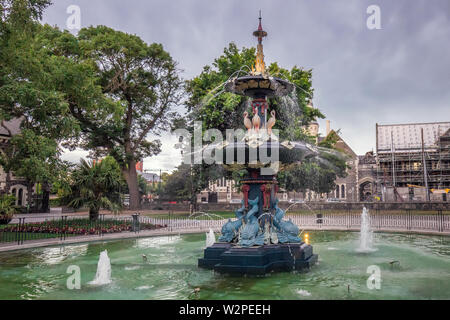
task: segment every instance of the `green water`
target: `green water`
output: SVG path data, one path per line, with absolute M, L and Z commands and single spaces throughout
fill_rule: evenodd
M 34 249 L 0 254 L 0 299 L 450 299 L 450 238 L 434 236 L 388 234 L 374 234 L 377 252 L 365 254 L 355 252 L 358 242 L 358 233 L 321 231 L 309 233 L 315 253 L 319 253 L 319 263 L 307 273 L 279 273 L 261 277 L 233 277 L 216 274 L 211 271 L 197 268 L 197 259 L 202 256 L 205 243 L 205 234 L 157 237 L 134 240 L 127 240 Z M 99 253 L 107 248 L 112 266 L 112 283 L 104 286 L 92 286 L 87 283 L 95 278 Z M 81 271 L 81 290 L 70 290 L 66 288 L 67 268 L 71 265 L 78 265 Z M 381 271 L 381 289 L 369 289 L 366 283 L 369 276 L 366 268 L 371 265 L 377 265 Z M 201 288 L 198 297 L 192 294 L 194 288 Z M 148 257 L 147 263 L 143 262 L 142 253 Z M 388 263 L 394 260 L 400 261 L 392 265 Z

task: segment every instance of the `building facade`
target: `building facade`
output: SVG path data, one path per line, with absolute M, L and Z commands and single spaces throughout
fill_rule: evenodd
M 13 172 L 6 172 L 0 165 L 0 194 L 11 194 L 15 196 L 16 200 L 16 205 L 22 207 L 31 206 L 33 201 L 33 197 L 35 193 L 35 185 L 23 178 L 15 176 Z M 7 121 L 1 121 L 0 126 L 0 152 L 3 156 L 7 157 L 9 142 L 12 137 L 20 132 L 20 125 L 22 120 L 18 118 Z
M 380 196 L 386 201 L 447 201 L 450 185 L 450 122 L 437 122 L 433 123 L 420 123 L 385 125 L 376 124 L 377 171 Z

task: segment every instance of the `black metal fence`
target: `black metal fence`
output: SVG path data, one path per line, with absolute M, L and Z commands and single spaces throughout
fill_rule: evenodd
M 125 232 L 138 232 L 142 230 L 150 230 L 167 227 L 167 226 L 158 223 L 163 223 L 163 221 L 153 221 L 143 218 L 138 218 L 138 224 L 133 219 L 133 217 L 125 216 L 114 216 L 100 215 L 97 220 L 91 221 L 86 217 L 64 215 L 52 216 L 45 216 L 23 217 L 15 218 L 7 225 L 0 226 L 0 243 L 15 243 L 19 245 L 27 241 L 49 239 L 58 239 L 63 241 L 70 237 L 91 236 L 102 236 L 106 234 Z
M 442 209 L 424 214 L 419 214 L 410 210 L 406 210 L 402 213 L 394 214 L 387 214 L 379 210 L 369 213 L 372 230 L 394 231 L 439 232 L 450 232 L 450 215 L 442 213 Z M 322 213 L 314 214 L 290 215 L 286 216 L 303 229 L 308 228 L 314 229 L 323 228 L 349 230 L 356 230 L 360 229 L 361 223 L 361 213 L 340 214 L 326 213 L 322 211 Z

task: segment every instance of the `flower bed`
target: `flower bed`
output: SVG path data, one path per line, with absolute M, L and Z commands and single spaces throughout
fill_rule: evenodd
M 12 225 L 2 228 L 1 232 L 13 232 L 36 233 L 58 234 L 89 235 L 103 233 L 116 233 L 128 231 L 132 231 L 132 222 L 128 221 L 122 221 L 108 220 L 93 222 L 83 219 L 63 221 L 62 220 L 31 223 L 26 224 L 19 227 L 18 225 Z M 165 225 L 157 225 L 146 223 L 140 223 L 140 230 L 153 230 L 168 227 Z

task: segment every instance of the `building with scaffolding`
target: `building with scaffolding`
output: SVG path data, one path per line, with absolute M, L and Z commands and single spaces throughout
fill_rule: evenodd
M 421 123 L 386 125 L 376 124 L 377 191 L 383 201 L 446 201 L 450 190 L 450 122 L 435 122 L 433 123 Z

